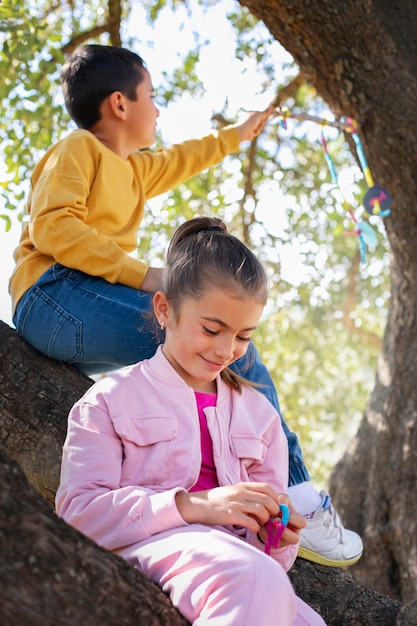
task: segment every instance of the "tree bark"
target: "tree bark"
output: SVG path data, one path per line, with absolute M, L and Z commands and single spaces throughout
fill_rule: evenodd
M 391 215 L 384 220 L 391 251 L 391 295 L 389 315 L 379 362 L 375 387 L 358 433 L 332 475 L 330 487 L 334 501 L 347 526 L 359 532 L 364 540 L 364 555 L 354 568 L 355 575 L 367 585 L 408 602 L 417 596 L 417 501 L 415 494 L 417 479 L 417 386 L 414 381 L 417 364 L 417 256 L 415 249 L 417 230 L 417 213 L 414 200 L 417 196 L 416 157 L 417 127 L 415 121 L 417 94 L 417 4 L 411 0 L 360 0 L 321 2 L 314 0 L 239 0 L 242 4 L 265 23 L 274 37 L 293 55 L 304 75 L 337 116 L 349 116 L 357 121 L 364 149 L 374 181 L 388 189 L 393 199 Z
M 117 624 L 153 626 L 179 626 L 187 623 L 170 604 L 163 593 L 135 569 L 108 551 L 104 550 L 59 519 L 53 511 L 54 494 L 58 484 L 62 444 L 65 439 L 68 410 L 93 382 L 72 367 L 52 361 L 30 346 L 5 324 L 0 321 L 0 483 L 2 487 L 0 495 L 0 621 L 8 626 L 49 626 L 81 624 L 104 626 Z M 345 570 L 323 567 L 298 559 L 290 574 L 296 593 L 318 610 L 330 626 L 372 626 L 376 624 L 395 626 L 398 613 L 405 609 L 401 603 L 364 587 Z
M 185 626 L 189 623 L 182 617 L 159 588 L 141 573 L 119 557 L 101 548 L 58 518 L 44 499 L 31 488 L 21 469 L 7 454 L 4 447 L 0 445 L 0 480 L 2 487 L 0 494 L 0 621 L 5 626 L 68 626 L 76 624 L 92 626 L 112 626 L 116 624 L 136 626 Z
M 12 457 L 19 463 L 33 486 L 54 506 L 54 499 L 59 480 L 62 445 L 66 434 L 68 413 L 73 405 L 94 382 L 74 368 L 47 358 L 27 343 L 5 324 L 0 321 L 0 344 L 1 348 L 0 375 L 0 433 L 1 439 Z

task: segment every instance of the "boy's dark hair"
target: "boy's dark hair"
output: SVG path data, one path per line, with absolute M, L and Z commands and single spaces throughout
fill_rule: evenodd
M 78 127 L 87 129 L 94 125 L 101 118 L 100 109 L 101 105 L 105 98 L 115 91 L 119 91 L 132 101 L 136 101 L 136 91 L 138 84 L 142 82 L 146 65 L 140 56 L 124 48 L 91 44 L 79 46 L 61 70 L 61 81 L 67 110 Z

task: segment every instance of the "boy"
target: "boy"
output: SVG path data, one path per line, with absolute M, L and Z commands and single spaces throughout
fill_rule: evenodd
M 28 202 L 29 223 L 24 223 L 20 243 L 14 255 L 16 266 L 10 281 L 16 330 L 31 344 L 49 357 L 70 363 L 87 374 L 101 373 L 151 357 L 160 342 L 150 321 L 153 293 L 160 288 L 161 270 L 129 255 L 137 246 L 137 232 L 143 217 L 146 200 L 169 190 L 237 150 L 242 141 L 251 140 L 260 133 L 272 110 L 252 114 L 245 122 L 198 140 L 192 140 L 161 150 L 144 150 L 154 143 L 158 111 L 154 103 L 151 77 L 142 59 L 128 50 L 111 46 L 87 45 L 79 48 L 63 68 L 61 78 L 67 109 L 79 128 L 50 148 L 34 170 Z M 362 542 L 358 535 L 343 528 L 326 492 L 318 493 L 312 486 L 297 439 L 283 422 L 289 445 L 290 465 L 290 495 L 296 508 L 309 518 L 301 536 L 300 556 L 328 565 L 348 566 L 357 561 L 362 554 Z M 279 412 L 279 403 L 272 381 L 252 343 L 247 358 L 239 359 L 232 367 L 241 375 L 261 385 L 261 389 Z

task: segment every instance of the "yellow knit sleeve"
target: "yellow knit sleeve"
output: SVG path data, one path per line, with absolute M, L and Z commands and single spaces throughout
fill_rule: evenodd
M 147 199 L 171 190 L 181 183 L 191 178 L 205 169 L 221 162 L 225 156 L 238 150 L 240 143 L 239 133 L 233 126 L 214 133 L 200 139 L 192 139 L 179 144 L 153 151 L 144 151 L 132 154 L 132 162 L 140 171 L 143 180 Z

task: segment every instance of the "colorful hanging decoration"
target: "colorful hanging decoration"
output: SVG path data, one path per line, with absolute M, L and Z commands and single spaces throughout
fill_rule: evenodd
M 375 185 L 364 153 L 363 148 L 358 132 L 356 122 L 348 117 L 343 117 L 341 122 L 346 124 L 346 130 L 351 133 L 355 144 L 357 154 L 368 188 L 363 200 L 363 204 L 366 211 L 372 215 L 376 215 L 383 217 L 390 215 L 391 209 L 391 197 L 388 191 L 382 185 Z
M 342 117 L 340 121 L 333 122 L 305 114 L 293 114 L 287 110 L 277 109 L 281 125 L 287 129 L 287 119 L 291 118 L 316 122 L 322 126 L 321 141 L 326 161 L 333 183 L 340 191 L 342 198 L 342 205 L 350 216 L 354 224 L 354 229 L 343 234 L 358 236 L 362 263 L 366 263 L 366 246 L 377 247 L 377 235 L 369 222 L 358 218 L 346 198 L 340 185 L 333 161 L 329 153 L 327 144 L 324 134 L 324 127 L 329 126 L 351 133 L 355 146 L 358 159 L 368 188 L 362 201 L 366 212 L 383 218 L 391 214 L 391 197 L 388 191 L 382 186 L 374 183 L 358 132 L 357 124 L 352 118 Z

